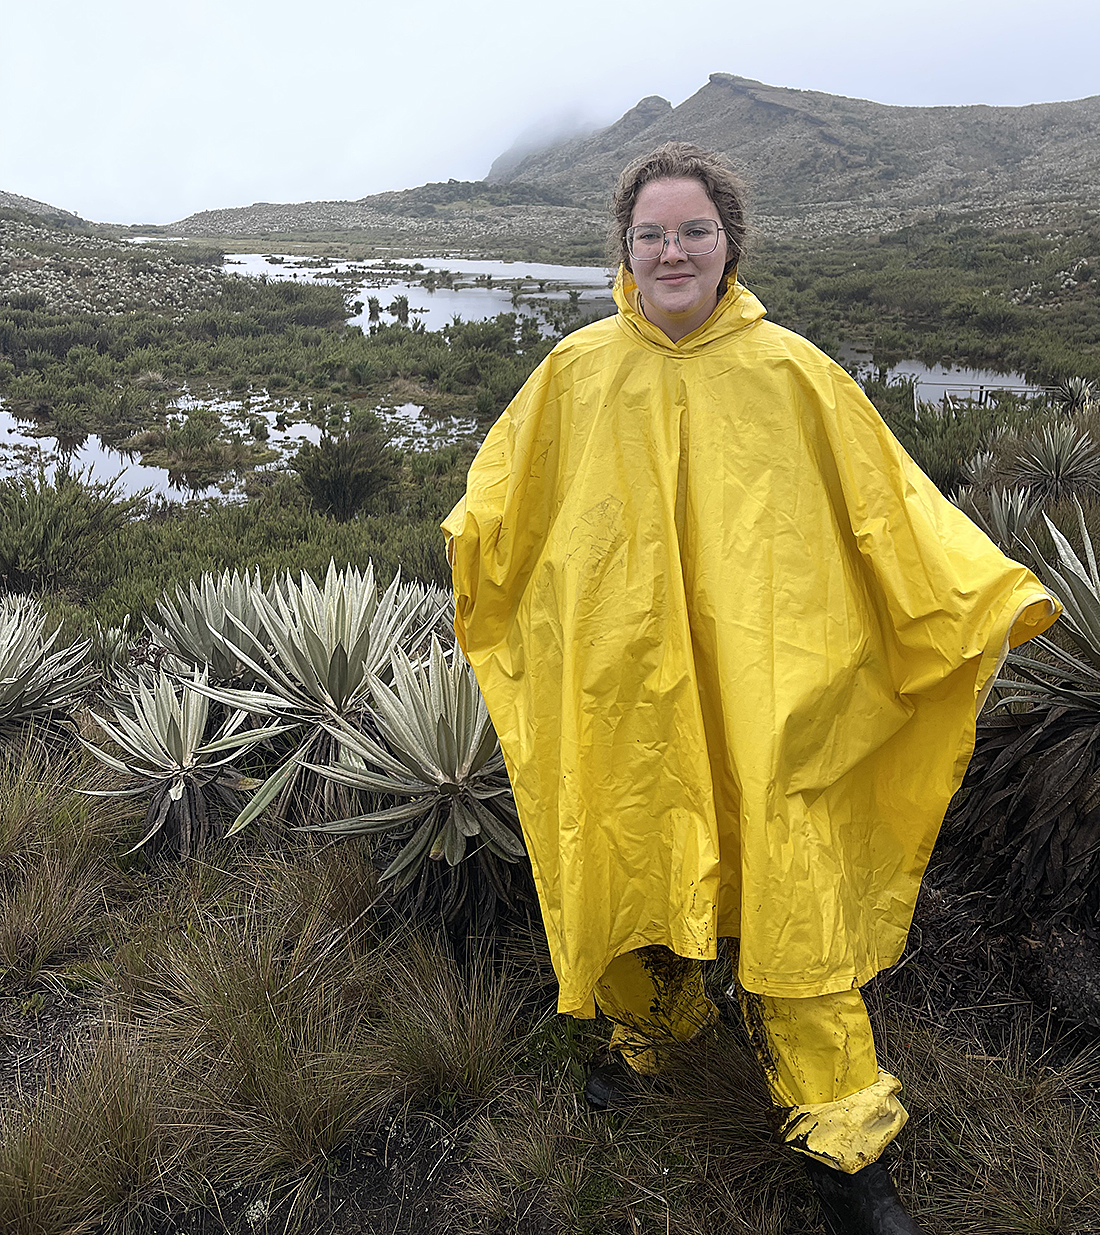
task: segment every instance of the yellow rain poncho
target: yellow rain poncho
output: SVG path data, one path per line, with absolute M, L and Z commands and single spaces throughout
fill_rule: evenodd
M 615 956 L 658 943 L 685 957 L 713 959 L 719 936 L 740 937 L 740 981 L 751 992 L 787 998 L 827 994 L 863 984 L 902 953 L 922 875 L 945 810 L 973 750 L 976 700 L 987 690 L 1003 652 L 1048 627 L 1057 610 L 1036 577 L 1001 554 L 913 465 L 849 375 L 805 340 L 765 320 L 754 295 L 733 283 L 705 324 L 675 344 L 638 312 L 633 278 L 623 273 L 615 288 L 620 314 L 567 336 L 535 372 L 488 435 L 469 473 L 467 494 L 444 523 L 453 564 L 457 636 L 477 676 L 504 751 L 532 863 L 565 1013 L 593 1015 L 593 986 Z

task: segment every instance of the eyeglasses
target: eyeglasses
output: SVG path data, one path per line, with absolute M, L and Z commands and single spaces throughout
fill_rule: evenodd
M 666 231 L 657 224 L 647 223 L 638 224 L 627 229 L 625 238 L 629 255 L 636 260 L 655 260 L 662 256 L 670 236 L 675 236 L 682 253 L 686 256 L 702 256 L 712 253 L 718 246 L 719 234 L 725 230 L 712 220 L 703 219 L 683 222 L 675 231 Z

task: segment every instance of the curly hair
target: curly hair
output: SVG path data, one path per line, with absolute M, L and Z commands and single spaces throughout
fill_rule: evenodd
M 613 221 L 609 241 L 609 251 L 614 260 L 631 269 L 625 231 L 630 226 L 637 198 L 642 188 L 650 182 L 676 179 L 693 179 L 700 182 L 716 208 L 727 237 L 728 253 L 723 280 L 738 263 L 744 250 L 746 227 L 744 212 L 745 186 L 723 157 L 686 142 L 667 142 L 650 153 L 633 160 L 622 172 L 612 200 Z

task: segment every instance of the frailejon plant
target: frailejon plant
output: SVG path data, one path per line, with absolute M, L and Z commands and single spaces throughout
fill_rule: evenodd
M 143 679 L 121 692 L 111 709 L 113 717 L 110 721 L 92 712 L 92 717 L 120 752 L 116 756 L 81 738 L 94 757 L 137 784 L 85 791 L 94 796 L 149 796 L 144 833 L 135 850 L 155 838 L 182 857 L 189 857 L 223 829 L 220 821 L 240 810 L 240 790 L 256 785 L 243 777 L 230 765 L 256 746 L 285 732 L 287 725 L 276 725 L 240 731 L 249 714 L 240 710 L 232 712 L 210 740 L 205 740 L 211 700 L 199 689 L 205 685 L 205 675 L 196 672 L 194 680 L 179 682 L 160 671 L 150 686 Z
M 242 709 L 303 729 L 296 749 L 265 782 L 233 829 L 244 826 L 275 801 L 279 817 L 294 815 L 307 822 L 320 810 L 330 819 L 334 810 L 348 811 L 346 795 L 335 795 L 333 783 L 310 770 L 313 765 L 327 766 L 336 759 L 336 741 L 330 729 L 344 725 L 355 726 L 368 707 L 373 680 L 387 673 L 392 652 L 404 640 L 415 645 L 422 629 L 435 625 L 441 608 L 439 590 L 401 581 L 398 574 L 383 593 L 376 587 L 372 563 L 362 572 L 352 566 L 340 571 L 331 561 L 322 588 L 305 572 L 298 583 L 288 574 L 278 581 L 270 595 L 253 595 L 268 647 L 245 650 L 241 643 L 223 635 L 224 644 L 254 673 L 259 688 L 248 691 L 202 686 L 209 697 L 232 709 Z
M 57 733 L 61 727 L 71 724 L 71 713 L 97 677 L 97 669 L 88 659 L 89 643 L 85 641 L 55 649 L 61 629 L 47 630 L 47 620 L 36 600 L 22 596 L 0 596 L 0 744 L 33 726 L 48 733 Z
M 991 488 L 985 498 L 985 510 L 981 508 L 976 490 L 968 486 L 955 495 L 955 503 L 991 537 L 1001 548 L 1010 553 L 1017 551 L 1024 535 L 1040 510 L 1040 502 L 1025 488 Z
M 310 830 L 345 836 L 366 833 L 388 836 L 397 852 L 381 876 L 395 894 L 409 890 L 419 908 L 430 902 L 451 923 L 461 917 L 482 927 L 493 919 L 500 901 L 510 906 L 521 883 L 511 869 L 527 859 L 501 749 L 471 668 L 456 651 L 449 661 L 435 638 L 425 663 L 416 664 L 398 648 L 392 654 L 392 685 L 372 680 L 372 720 L 378 737 L 344 723 L 328 726 L 339 745 L 338 758 L 328 767 L 312 765 L 313 772 L 393 804 L 344 820 L 312 826 Z
M 1048 424 L 1021 445 L 1010 476 L 1013 484 L 1028 488 L 1034 498 L 1043 501 L 1054 501 L 1100 492 L 1100 452 L 1086 428 L 1073 422 Z
M 162 626 L 147 618 L 146 623 L 156 643 L 196 669 L 205 669 L 216 685 L 249 686 L 255 684 L 257 676 L 237 651 L 238 647 L 253 660 L 267 642 L 255 596 L 273 597 L 273 587 L 264 592 L 258 568 L 255 573 L 224 570 L 218 575 L 205 571 L 197 582 L 190 580 L 186 593 L 177 585 L 174 598 L 166 595 L 156 603 Z
M 1040 569 L 1041 574 L 1065 607 L 1060 627 L 1068 634 L 1084 658 L 1075 657 L 1044 636 L 1039 646 L 1053 658 L 1056 668 L 1052 673 L 1050 666 L 1018 652 L 1013 655 L 1014 664 L 1027 666 L 1039 679 L 1031 684 L 1042 693 L 1044 681 L 1051 685 L 1061 680 L 1083 687 L 1084 691 L 1071 692 L 1065 696 L 1067 702 L 1085 704 L 1100 713 L 1100 573 L 1095 550 L 1081 503 L 1075 499 L 1074 503 L 1084 556 L 1083 562 L 1065 535 L 1044 514 L 1044 521 L 1052 538 L 1057 558 L 1057 566 L 1046 560 L 1033 540 L 1028 536 L 1028 546 Z
M 1013 676 L 998 680 L 1002 694 L 994 714 L 980 722 L 975 752 L 960 796 L 949 815 L 946 836 L 954 867 L 966 881 L 978 876 L 983 890 L 996 894 L 1005 917 L 1029 916 L 1034 920 L 1066 918 L 1093 926 L 1100 911 L 1100 582 L 1096 553 L 1080 503 L 1076 504 L 1084 561 L 1064 534 L 1044 515 L 1055 549 L 1056 563 L 1047 562 L 1030 536 L 1024 538 L 1047 587 L 1062 601 L 1065 613 L 1059 625 L 1076 650 L 1043 635 L 1009 656 L 1008 667 Z M 975 844 L 980 845 L 981 861 L 975 862 Z

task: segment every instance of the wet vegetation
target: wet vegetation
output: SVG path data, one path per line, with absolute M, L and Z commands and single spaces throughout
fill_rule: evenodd
M 0 485 L 0 1230 L 29 1235 L 90 1231 L 516 1233 L 730 1232 L 817 1235 L 821 1222 L 796 1159 L 772 1141 L 765 1091 L 740 1027 L 728 955 L 709 968 L 721 1024 L 626 1113 L 595 1116 L 578 1097 L 586 1064 L 606 1051 L 610 1026 L 553 1016 L 555 986 L 491 726 L 449 638 L 439 520 L 462 493 L 471 445 L 422 452 L 391 446 L 374 409 L 404 401 L 489 422 L 553 343 L 531 319 L 510 314 L 433 333 L 399 321 L 384 291 L 369 333 L 351 327 L 341 287 L 225 278 L 211 252 L 123 246 L 116 239 L 7 218 L 0 313 L 0 396 L 56 437 L 97 432 L 188 468 L 241 468 L 244 500 L 164 505 L 69 472 L 25 473 Z M 890 1158 L 904 1193 L 930 1231 L 1066 1235 L 1100 1228 L 1100 937 L 1096 925 L 1100 684 L 1100 441 L 1097 231 L 1086 224 L 1060 235 L 944 227 L 820 242 L 762 241 L 743 274 L 778 321 L 803 327 L 822 344 L 865 340 L 881 366 L 902 354 L 1022 369 L 1051 393 L 921 403 L 912 383 L 867 378 L 866 389 L 918 463 L 1007 550 L 1034 565 L 1070 611 L 1062 630 L 1012 661 L 925 885 L 906 957 L 867 991 L 884 1064 L 905 1078 L 912 1119 Z M 217 400 L 247 405 L 263 391 L 322 432 L 279 467 L 262 470 L 266 437 L 228 424 Z M 129 303 L 144 278 L 163 303 Z M 183 389 L 195 403 L 172 414 Z
M 863 341 L 872 347 L 876 362 L 885 366 L 905 357 L 1022 373 L 1043 386 L 1074 375 L 1100 380 L 1100 222 L 1088 217 L 1053 232 L 928 222 L 881 235 L 832 237 L 811 242 L 786 238 L 760 238 L 745 277 L 767 306 L 773 319 L 800 329 L 827 351 L 834 352 L 842 342 Z
M 330 429 L 335 404 L 343 414 L 387 401 L 415 401 L 430 413 L 478 416 L 487 425 L 554 343 L 533 317 L 504 314 L 494 322 L 454 322 L 443 331 L 429 332 L 399 302 L 387 305 L 388 322 L 379 315 L 369 334 L 346 322 L 352 310 L 343 288 L 329 284 L 228 277 L 203 266 L 203 282 L 189 283 L 197 258 L 187 247 L 159 246 L 150 251 L 16 220 L 0 220 L 5 255 L 0 270 L 0 393 L 10 411 L 33 419 L 38 431 L 74 443 L 95 432 L 108 442 L 186 471 L 216 473 L 265 461 L 260 413 L 277 403 L 289 417 Z M 140 288 L 118 275 L 123 260 L 151 269 L 154 288 L 138 308 L 131 301 Z M 543 315 L 562 332 L 584 320 L 578 306 L 562 305 Z M 208 405 L 217 400 L 240 404 L 235 424 L 229 424 Z M 208 403 L 185 416 L 176 411 L 181 396 Z M 448 275 L 413 270 L 427 282 L 445 285 Z M 95 271 L 95 299 L 85 289 L 86 269 Z
M 57 431 L 101 432 L 116 440 L 163 417 L 166 393 L 183 388 L 245 394 L 254 386 L 299 397 L 337 396 L 362 401 L 389 394 L 396 379 L 422 386 L 435 410 L 467 411 L 489 402 L 488 414 L 501 407 L 554 342 L 523 331 L 514 314 L 491 322 L 457 323 L 438 333 L 396 323 L 381 323 L 369 334 L 345 324 L 348 312 L 342 290 L 329 286 L 231 278 L 222 280 L 211 296 L 177 319 L 151 311 L 135 311 L 124 316 L 59 313 L 33 297 L 16 296 L 0 317 L 3 393 L 12 408 L 26 411 Z

